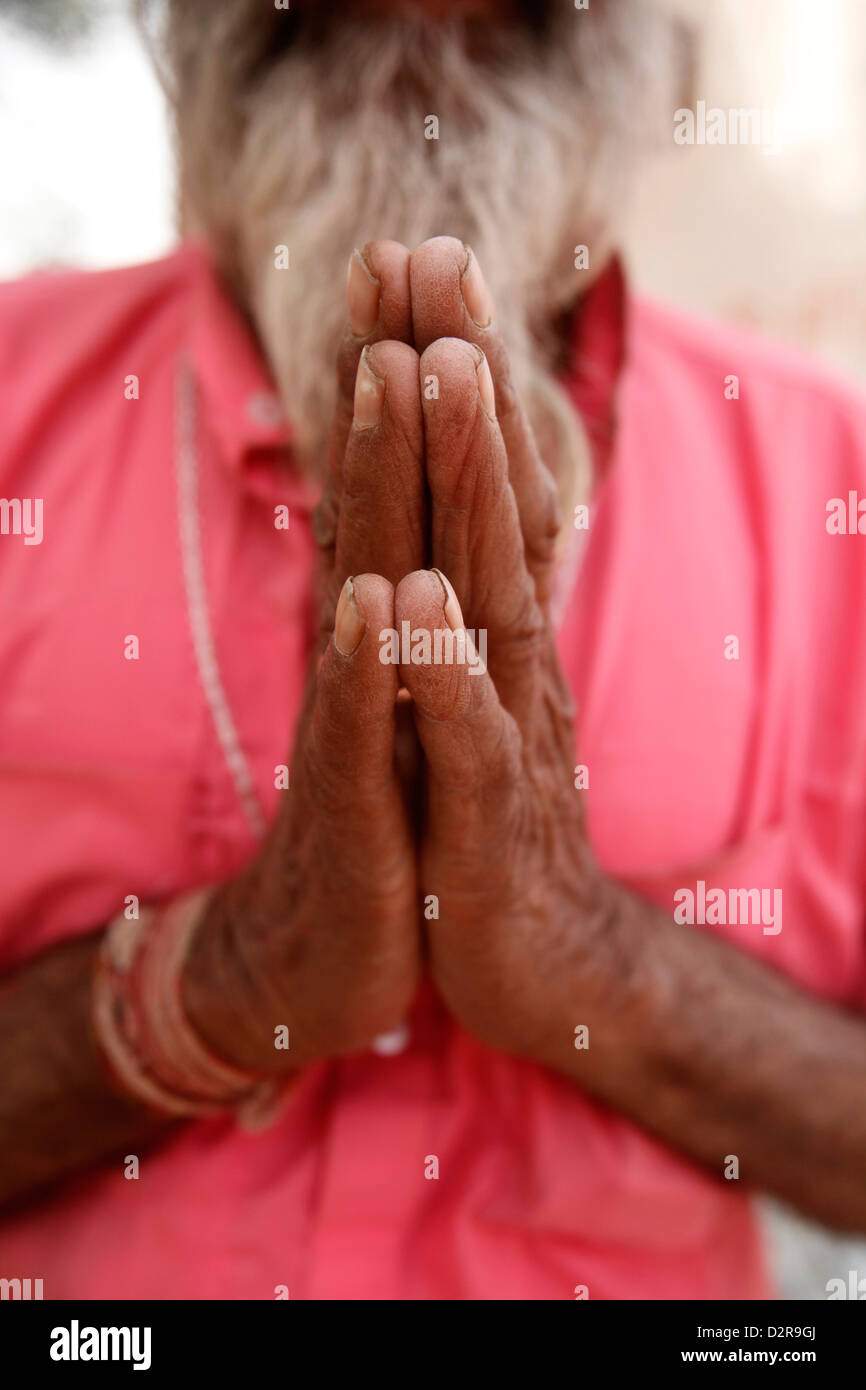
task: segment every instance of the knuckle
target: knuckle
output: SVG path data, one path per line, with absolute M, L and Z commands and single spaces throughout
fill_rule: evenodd
M 512 616 L 504 622 L 497 632 L 497 643 L 507 650 L 509 662 L 533 661 L 538 657 L 549 634 L 548 624 L 535 597 L 534 587 L 527 576 L 518 603 Z
M 528 557 L 534 564 L 548 564 L 552 562 L 561 528 L 560 503 L 558 491 L 554 482 L 546 468 L 539 462 L 539 481 L 536 507 L 537 515 L 534 523 L 525 539 L 525 545 Z

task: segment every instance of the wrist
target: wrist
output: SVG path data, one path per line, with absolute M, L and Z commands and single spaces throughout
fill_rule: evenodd
M 562 929 L 569 939 L 566 951 L 556 951 L 555 968 L 540 973 L 546 984 L 537 991 L 538 1006 L 527 1032 L 528 1044 L 523 1054 L 608 1098 L 618 1090 L 626 1076 L 643 1072 L 642 1058 L 648 1034 L 641 1023 L 646 1012 L 644 954 L 650 934 L 650 923 L 638 919 L 639 902 L 627 890 L 593 866 L 580 888 L 560 909 L 567 923 Z
M 199 923 L 185 963 L 181 986 L 187 1017 L 206 1045 L 229 1064 L 267 1076 L 283 1075 L 292 1068 L 287 1065 L 287 1051 L 277 1048 L 275 1030 L 284 1020 L 273 1017 L 259 980 L 267 973 L 251 965 L 250 952 L 240 950 L 239 931 L 249 932 L 251 946 L 262 929 L 261 921 L 238 886 L 233 884 L 215 890 Z
M 258 1068 L 236 1064 L 215 1049 L 190 1019 L 183 992 L 184 971 L 195 936 L 207 914 L 213 890 L 199 889 L 145 910 L 133 923 L 119 916 L 107 928 L 95 957 L 90 1014 L 103 1061 L 121 1088 L 144 1105 L 160 1113 L 190 1118 L 232 1112 L 244 1128 L 258 1128 L 271 1121 L 284 1093 L 274 1079 Z

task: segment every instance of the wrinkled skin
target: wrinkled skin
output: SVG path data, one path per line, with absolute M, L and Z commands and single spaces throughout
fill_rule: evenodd
M 475 1034 L 510 1051 L 528 1050 L 570 941 L 575 910 L 592 884 L 571 777 L 574 735 L 568 693 L 557 662 L 548 609 L 557 518 L 555 489 L 509 379 L 507 358 L 478 267 L 462 243 L 443 236 L 410 251 L 392 241 L 367 245 L 349 299 L 350 316 L 338 361 L 338 396 L 330 473 L 314 524 L 321 555 L 320 649 L 296 740 L 291 797 L 252 869 L 216 899 L 209 926 L 227 937 L 227 971 L 241 958 L 250 989 L 231 990 L 235 1003 L 219 1031 L 237 1061 L 274 1069 L 273 1021 L 291 1026 L 293 1065 L 361 1048 L 405 1017 L 426 955 L 438 990 L 456 1017 Z M 383 629 L 443 629 L 450 624 L 487 632 L 487 671 L 472 673 L 468 664 L 387 664 L 378 659 Z M 432 893 L 439 915 L 425 920 L 422 904 Z

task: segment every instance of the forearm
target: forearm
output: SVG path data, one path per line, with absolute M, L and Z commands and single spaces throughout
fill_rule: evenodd
M 100 935 L 62 945 L 28 962 L 0 981 L 0 1135 L 0 1204 L 29 1195 L 51 1182 L 114 1156 L 120 1158 L 165 1132 L 172 1123 L 128 1099 L 115 1087 L 101 1058 L 90 1021 L 91 978 Z
M 57 1180 L 97 1164 L 138 1152 L 183 1121 L 164 1115 L 130 1097 L 103 1058 L 92 1021 L 92 983 L 102 932 L 55 948 L 27 962 L 0 980 L 0 1131 L 0 1205 L 28 1196 Z M 219 933 L 199 933 L 196 952 L 186 964 L 183 977 L 184 998 L 196 1002 L 191 1022 L 220 1057 L 232 1058 L 234 1035 L 225 1031 L 227 1011 L 219 990 L 234 996 L 236 961 Z
M 729 944 L 672 923 L 661 912 L 620 889 L 611 890 L 609 905 L 556 985 L 556 1001 L 533 1046 L 534 1054 L 722 1178 L 728 1154 L 737 1156 L 741 1181 L 772 1193 L 827 1224 L 849 1230 L 866 1230 L 866 1020 L 820 1001 Z M 574 1027 L 588 1025 L 588 1048 L 574 1047 Z

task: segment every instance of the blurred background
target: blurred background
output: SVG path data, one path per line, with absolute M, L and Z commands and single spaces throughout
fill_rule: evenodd
M 700 313 L 747 324 L 809 350 L 845 372 L 866 380 L 866 0 L 654 0 L 692 22 L 701 40 L 692 101 L 724 109 L 756 108 L 773 113 L 775 147 L 671 143 L 648 172 L 630 215 L 625 242 L 634 277 L 644 289 Z M 129 0 L 0 0 L 0 279 L 54 264 L 101 267 L 157 257 L 173 244 L 174 201 L 171 142 L 161 94 L 130 18 Z M 764 1210 L 778 1280 L 787 1298 L 823 1299 L 829 1278 L 866 1277 L 866 1243 L 831 1236 L 768 1203 Z
M 665 8 L 689 19 L 701 40 L 693 98 L 722 109 L 757 108 L 774 113 L 779 151 L 747 145 L 674 145 L 653 167 L 638 198 L 629 232 L 630 260 L 640 282 L 659 295 L 701 312 L 754 326 L 799 345 L 860 376 L 866 376 L 866 0 L 665 0 Z

